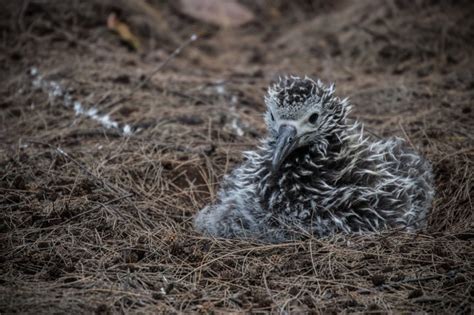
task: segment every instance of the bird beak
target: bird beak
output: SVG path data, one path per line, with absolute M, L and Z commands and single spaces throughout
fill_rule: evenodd
M 295 127 L 290 125 L 281 125 L 278 131 L 276 146 L 273 154 L 272 161 L 272 171 L 274 172 L 278 171 L 282 164 L 286 158 L 293 150 L 296 147 L 297 139 L 296 140 L 297 131 Z

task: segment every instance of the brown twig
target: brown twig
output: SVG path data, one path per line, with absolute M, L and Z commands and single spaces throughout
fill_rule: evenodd
M 97 182 L 99 182 L 102 186 L 110 189 L 111 191 L 122 194 L 129 194 L 121 188 L 115 186 L 111 184 L 104 179 L 96 175 L 84 165 L 78 161 L 65 151 L 58 147 L 54 147 L 53 145 L 39 141 L 33 140 L 27 140 L 27 142 L 34 144 L 38 144 L 49 147 L 75 164 L 85 173 L 91 177 Z

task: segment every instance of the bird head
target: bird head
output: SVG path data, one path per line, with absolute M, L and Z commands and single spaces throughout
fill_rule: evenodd
M 314 81 L 308 77 L 302 78 L 291 76 L 282 79 L 268 88 L 268 92 L 265 98 L 267 109 L 265 119 L 269 132 L 275 143 L 272 159 L 272 167 L 274 171 L 278 170 L 289 154 L 298 148 L 327 142 L 331 135 L 337 134 L 344 128 L 346 119 L 350 106 L 347 99 L 342 100 L 334 96 L 334 85 L 326 86 L 320 81 Z

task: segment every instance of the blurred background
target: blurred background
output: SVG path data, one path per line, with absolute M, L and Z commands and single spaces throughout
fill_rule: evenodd
M 266 311 L 382 311 L 472 311 L 472 253 L 473 217 L 472 196 L 474 140 L 474 6 L 472 1 L 426 0 L 351 1 L 211 0 L 87 0 L 0 0 L 0 251 L 0 309 L 9 312 L 95 312 Z M 241 151 L 254 148 L 265 134 L 263 97 L 270 82 L 289 74 L 318 78 L 327 83 L 335 82 L 338 96 L 349 97 L 355 108 L 351 116 L 365 122 L 368 132 L 381 136 L 401 136 L 432 162 L 436 178 L 437 197 L 430 215 L 428 231 L 418 240 L 401 233 L 370 238 L 317 240 L 274 248 L 234 241 L 222 242 L 201 237 L 192 230 L 192 215 L 213 199 L 220 178 L 242 159 Z

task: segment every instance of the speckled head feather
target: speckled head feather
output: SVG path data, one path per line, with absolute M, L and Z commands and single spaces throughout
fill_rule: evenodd
M 308 78 L 301 79 L 298 77 L 285 77 L 270 87 L 269 87 L 266 99 L 267 104 L 270 108 L 275 109 L 280 114 L 279 117 L 283 119 L 297 119 L 300 113 L 319 103 L 325 92 L 321 84 L 319 84 Z

